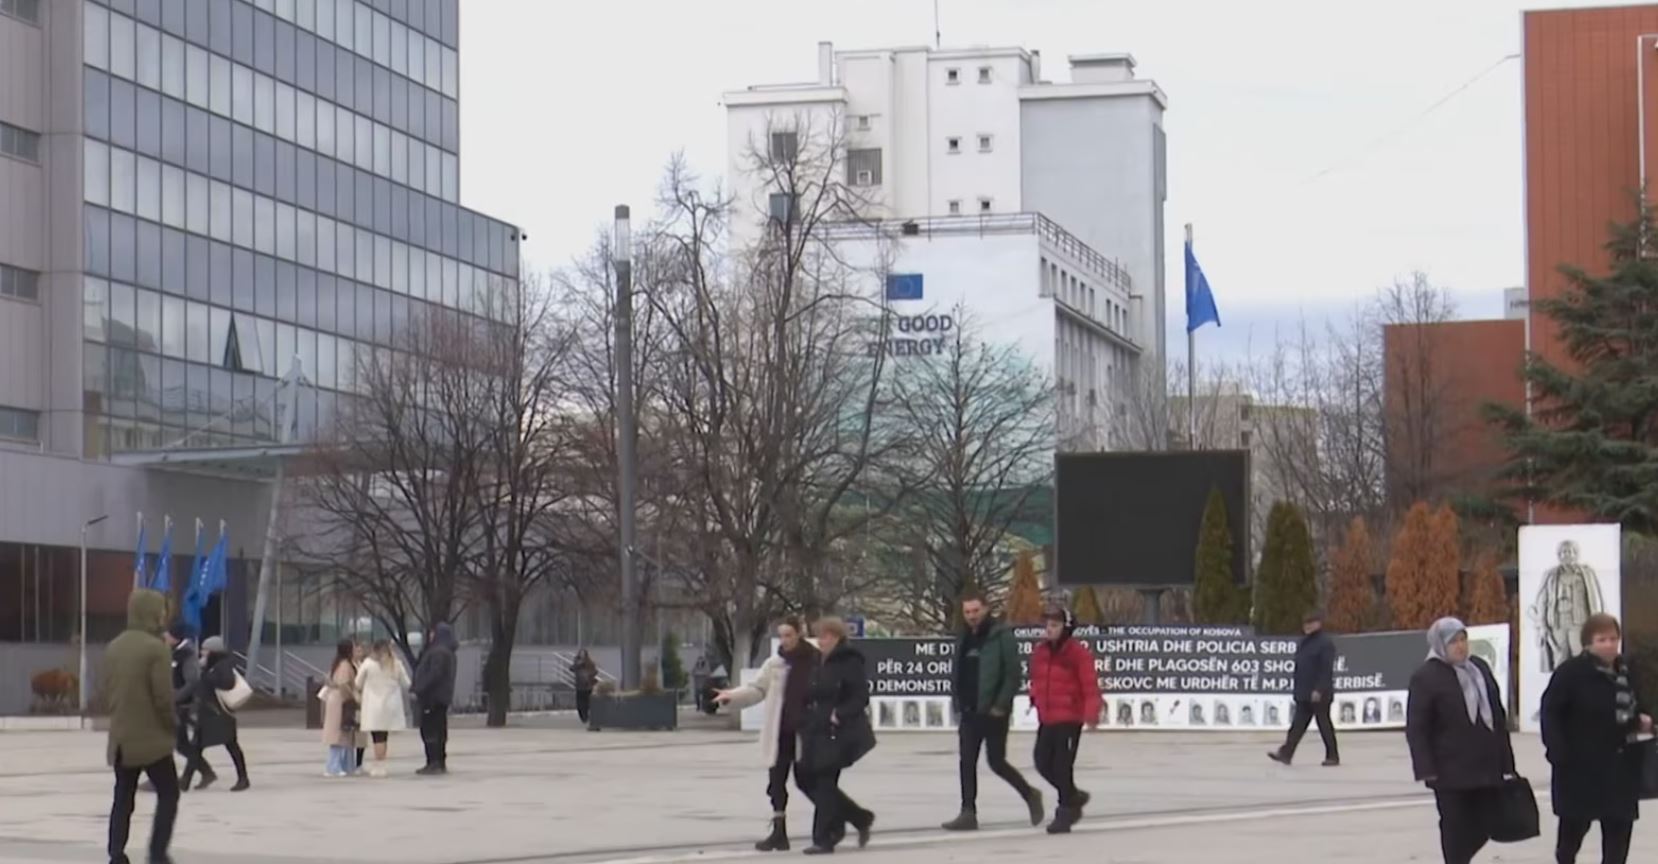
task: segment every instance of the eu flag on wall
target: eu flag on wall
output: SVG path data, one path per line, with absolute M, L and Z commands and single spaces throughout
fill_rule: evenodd
M 1221 326 L 1218 310 L 1210 286 L 1195 256 L 1192 246 L 1188 241 L 1185 245 L 1185 279 L 1187 331 L 1192 332 L 1206 324 L 1210 323 Z
M 914 300 L 923 299 L 923 275 L 918 273 L 904 274 L 887 274 L 885 295 L 887 301 Z

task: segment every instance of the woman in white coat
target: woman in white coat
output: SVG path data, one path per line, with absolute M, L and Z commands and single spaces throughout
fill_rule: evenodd
M 755 845 L 758 851 L 785 851 L 789 849 L 786 820 L 786 809 L 789 797 L 787 786 L 798 752 L 798 735 L 804 715 L 810 679 L 822 659 L 818 649 L 805 639 L 802 621 L 791 615 L 775 628 L 780 644 L 778 653 L 766 660 L 754 681 L 749 684 L 716 693 L 716 703 L 741 709 L 764 703 L 765 721 L 760 741 L 762 754 L 769 771 L 768 796 L 773 807 L 769 835 Z M 811 793 L 795 778 L 802 792 Z
M 385 766 L 390 732 L 407 729 L 406 703 L 411 681 L 407 668 L 400 661 L 388 639 L 375 642 L 369 655 L 360 666 L 354 683 L 360 700 L 361 729 L 369 734 L 373 744 L 374 762 L 367 770 L 371 777 L 384 777 L 387 773 Z

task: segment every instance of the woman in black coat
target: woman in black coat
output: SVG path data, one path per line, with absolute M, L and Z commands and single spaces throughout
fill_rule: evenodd
M 1500 807 L 1500 790 L 1504 778 L 1515 773 L 1515 759 L 1500 690 L 1488 664 L 1470 654 L 1466 626 L 1456 618 L 1441 618 L 1428 629 L 1429 658 L 1413 675 L 1409 685 L 1407 736 L 1415 777 L 1434 791 L 1440 819 L 1440 835 L 1443 859 L 1448 864 L 1468 864 L 1490 839 L 1491 829 Z
M 203 658 L 201 675 L 178 695 L 178 702 L 194 701 L 198 723 L 192 746 L 196 757 L 186 768 L 180 780 L 180 790 L 190 789 L 193 767 L 198 764 L 205 766 L 204 751 L 209 747 L 224 746 L 232 758 L 238 778 L 231 792 L 244 791 L 250 787 L 245 757 L 239 745 L 237 721 L 233 713 L 227 711 L 219 701 L 218 691 L 230 690 L 236 686 L 236 670 L 234 660 L 219 637 L 212 637 L 202 642 Z M 204 776 L 199 789 L 205 788 L 216 778 L 211 774 Z
M 839 618 L 821 618 L 816 627 L 822 658 L 810 682 L 801 734 L 800 762 L 796 766 L 797 783 L 810 790 L 815 807 L 812 845 L 804 853 L 813 855 L 833 853 L 849 825 L 857 831 L 859 848 L 867 846 L 875 816 L 848 797 L 838 786 L 841 772 L 866 755 L 875 745 L 873 729 L 868 716 L 869 686 L 865 658 L 847 640 L 847 627 Z
M 1559 821 L 1556 857 L 1561 864 L 1573 863 L 1592 821 L 1601 822 L 1602 864 L 1624 864 L 1628 857 L 1634 821 L 1638 818 L 1640 751 L 1632 745 L 1635 735 L 1652 730 L 1652 717 L 1641 713 L 1628 663 L 1620 656 L 1621 628 L 1615 617 L 1599 612 L 1585 622 L 1581 635 L 1585 652 L 1558 665 L 1542 698 L 1541 729 L 1547 756 L 1552 768 L 1552 804 Z

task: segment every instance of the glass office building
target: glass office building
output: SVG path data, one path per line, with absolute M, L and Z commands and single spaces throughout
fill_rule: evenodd
M 84 453 L 88 456 L 186 443 L 219 445 L 274 437 L 275 388 L 296 357 L 312 387 L 301 392 L 299 425 L 315 429 L 353 389 L 357 366 L 390 349 L 400 328 L 439 307 L 474 315 L 502 307 L 489 298 L 518 275 L 514 227 L 459 207 L 457 1 L 237 0 L 126 1 L 84 5 L 83 162 Z

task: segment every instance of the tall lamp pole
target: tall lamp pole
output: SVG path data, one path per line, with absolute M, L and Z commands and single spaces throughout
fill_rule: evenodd
M 619 471 L 618 503 L 619 550 L 623 608 L 621 662 L 621 686 L 623 690 L 636 690 L 640 684 L 641 662 L 638 585 L 634 566 L 636 462 L 633 383 L 631 237 L 629 207 L 619 204 L 615 209 L 612 259 L 616 275 L 615 321 L 616 385 L 616 428 Z
M 88 620 L 87 535 L 90 528 L 106 520 L 109 517 L 105 514 L 83 522 L 80 532 L 79 620 L 80 640 L 78 662 L 78 698 L 82 718 L 88 716 L 89 700 L 88 673 Z

